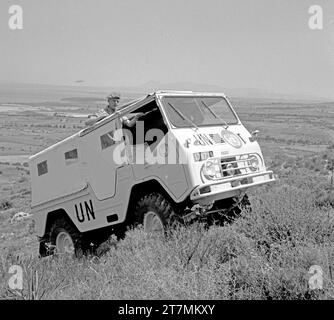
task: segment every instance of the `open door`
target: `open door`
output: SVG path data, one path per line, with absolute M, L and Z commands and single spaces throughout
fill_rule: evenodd
M 114 196 L 116 191 L 117 171 L 118 168 L 123 166 L 124 164 L 115 161 L 115 149 L 120 147 L 120 144 L 125 142 L 115 140 L 115 132 L 120 126 L 119 119 L 117 118 L 84 136 L 83 146 L 85 149 L 84 156 L 85 154 L 84 169 L 87 182 L 90 184 L 98 199 L 103 200 Z

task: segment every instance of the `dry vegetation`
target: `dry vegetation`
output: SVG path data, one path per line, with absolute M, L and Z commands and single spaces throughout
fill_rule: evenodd
M 36 257 L 20 255 L 9 251 L 2 258 L 2 278 L 0 293 L 2 298 L 89 299 L 330 299 L 334 298 L 334 212 L 327 199 L 320 203 L 318 195 L 326 185 L 317 175 L 304 174 L 302 169 L 291 172 L 273 187 L 259 189 L 250 196 L 253 207 L 252 212 L 244 212 L 234 223 L 219 227 L 212 226 L 209 230 L 198 224 L 173 230 L 167 238 L 149 237 L 139 229 L 129 231 L 125 239 L 118 242 L 111 238 L 109 242 L 110 249 L 103 257 L 88 257 L 78 260 L 62 257 L 53 257 L 40 260 Z M 11 264 L 18 264 L 24 266 L 25 289 L 20 294 L 8 290 L 6 272 Z M 320 265 L 324 273 L 324 290 L 309 291 L 307 277 L 308 269 L 313 265 Z
M 250 193 L 252 212 L 245 211 L 232 223 L 221 227 L 213 226 L 207 230 L 203 225 L 197 224 L 172 230 L 167 239 L 146 236 L 141 229 L 130 230 L 124 240 L 116 242 L 112 237 L 107 245 L 111 248 L 105 255 L 98 257 L 89 256 L 78 260 L 66 257 L 53 257 L 42 259 L 37 258 L 37 243 L 33 231 L 33 223 L 31 219 L 11 224 L 10 220 L 14 213 L 20 211 L 29 211 L 30 194 L 29 175 L 24 163 L 0 162 L 0 298 L 5 299 L 334 299 L 334 191 L 331 187 L 330 171 L 334 157 L 334 121 L 333 104 L 278 103 L 255 101 L 250 105 L 243 100 L 238 100 L 236 110 L 249 129 L 257 128 L 261 130 L 261 143 L 267 164 L 280 178 L 275 184 L 258 188 Z M 0 112 L 0 128 L 5 122 L 11 138 L 5 138 L 4 129 L 0 130 L 1 155 L 23 154 L 37 151 L 77 130 L 80 125 L 80 118 L 55 118 L 45 115 L 40 119 L 28 114 L 13 118 L 3 116 Z M 24 291 L 12 292 L 8 287 L 8 269 L 13 263 L 24 267 Z M 309 290 L 307 274 L 311 265 L 320 265 L 323 271 L 323 290 Z M 18 145 L 18 136 L 22 137 L 15 123 L 20 120 L 24 133 L 24 143 Z

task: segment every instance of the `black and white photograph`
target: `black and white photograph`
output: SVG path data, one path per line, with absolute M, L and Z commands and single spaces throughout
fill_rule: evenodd
M 228 301 L 261 300 L 334 300 L 334 1 L 330 0 L 65 0 L 0 0 L 0 300 L 90 300 L 106 300 L 112 316 L 145 318 L 179 316 L 218 316 Z

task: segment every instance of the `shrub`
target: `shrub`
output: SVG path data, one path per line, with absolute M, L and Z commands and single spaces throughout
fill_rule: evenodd
M 13 205 L 11 201 L 6 199 L 2 199 L 4 200 L 0 200 L 0 210 L 7 210 L 11 208 L 12 208 Z

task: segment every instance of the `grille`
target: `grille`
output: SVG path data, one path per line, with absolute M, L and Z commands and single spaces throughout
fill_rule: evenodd
M 235 157 L 231 157 L 233 158 L 227 158 L 221 159 L 221 168 L 222 176 L 225 177 L 237 175 L 241 174 L 240 170 L 238 168 L 238 162 L 237 162 Z
M 240 155 L 235 157 L 221 158 L 221 163 L 220 161 L 221 167 L 221 173 L 220 177 L 223 178 L 234 176 L 240 176 L 255 172 L 251 170 L 251 166 L 248 161 L 254 155 L 250 154 L 246 154 L 248 155 Z M 258 168 L 257 170 L 254 171 L 258 171 Z

